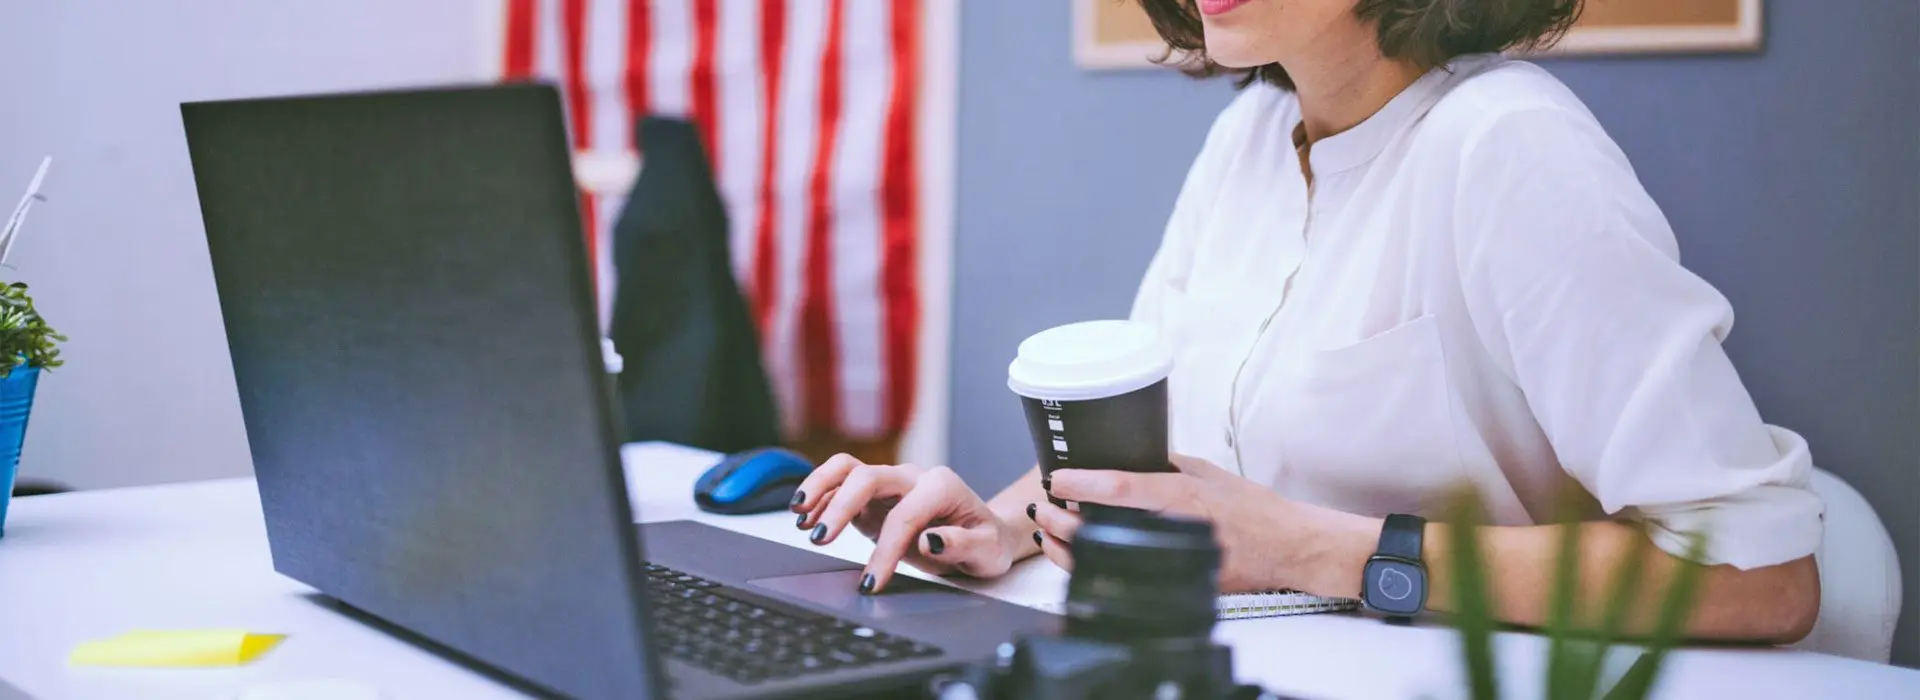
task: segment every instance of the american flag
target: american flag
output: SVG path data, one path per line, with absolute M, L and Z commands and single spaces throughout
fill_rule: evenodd
M 730 216 L 732 260 L 760 330 L 764 356 L 788 437 L 841 436 L 857 440 L 897 440 L 913 412 L 923 294 L 919 269 L 922 226 L 921 142 L 924 0 L 504 0 L 499 62 L 503 79 L 553 81 L 563 92 L 574 149 L 584 154 L 616 157 L 633 151 L 633 120 L 647 114 L 682 116 L 696 124 L 704 136 Z M 610 233 L 624 200 L 617 192 L 591 192 L 583 200 L 605 313 L 615 281 L 610 260 Z

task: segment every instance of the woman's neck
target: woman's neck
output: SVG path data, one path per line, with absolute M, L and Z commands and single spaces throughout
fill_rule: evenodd
M 1296 88 L 1308 144 L 1351 129 L 1371 117 L 1422 76 L 1426 72 L 1410 63 L 1389 59 L 1381 55 L 1371 38 L 1326 36 L 1318 43 L 1317 50 L 1296 60 L 1283 61 L 1283 66 Z

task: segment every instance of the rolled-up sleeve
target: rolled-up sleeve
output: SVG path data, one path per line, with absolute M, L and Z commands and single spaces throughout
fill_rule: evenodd
M 1639 184 L 1626 160 L 1585 116 L 1539 108 L 1504 116 L 1472 141 L 1459 171 L 1456 250 L 1467 306 L 1483 345 L 1521 390 L 1561 465 L 1611 514 L 1644 520 L 1658 546 L 1677 555 L 1685 553 L 1690 532 L 1707 535 L 1707 560 L 1747 569 L 1793 561 L 1813 553 L 1820 541 L 1822 504 L 1809 487 L 1812 465 L 1806 442 L 1793 432 L 1765 424 L 1721 344 L 1733 325 L 1732 309 L 1720 292 L 1681 266 L 1669 224 Z

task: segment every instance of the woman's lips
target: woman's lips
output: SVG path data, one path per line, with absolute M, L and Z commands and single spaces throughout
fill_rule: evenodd
M 1231 11 L 1251 1 L 1252 0 L 1199 0 L 1198 4 L 1201 14 L 1208 16 L 1218 16 Z

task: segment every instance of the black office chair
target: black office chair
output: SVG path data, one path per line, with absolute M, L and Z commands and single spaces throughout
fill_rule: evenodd
M 647 116 L 637 123 L 637 140 L 644 154 L 644 166 L 614 227 L 613 253 L 618 279 L 609 334 L 625 364 L 618 381 L 630 441 L 661 440 L 727 453 L 779 444 L 779 424 L 769 382 L 761 362 L 757 330 L 733 272 L 728 241 L 729 221 L 698 130 L 685 120 Z

